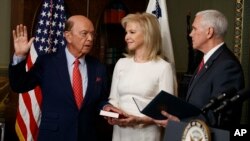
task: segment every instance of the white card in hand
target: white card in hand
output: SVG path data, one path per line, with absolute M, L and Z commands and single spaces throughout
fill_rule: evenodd
M 117 118 L 119 118 L 119 114 L 114 112 L 104 111 L 105 110 L 100 110 L 100 115 L 108 117 Z

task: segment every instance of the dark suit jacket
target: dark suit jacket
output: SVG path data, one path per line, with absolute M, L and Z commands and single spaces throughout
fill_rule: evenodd
M 11 88 L 16 92 L 21 93 L 32 89 L 39 84 L 41 88 L 43 98 L 41 108 L 42 113 L 41 122 L 39 129 L 38 140 L 41 141 L 75 141 L 79 140 L 83 141 L 96 141 L 96 136 L 94 124 L 100 108 L 106 103 L 107 95 L 106 71 L 105 67 L 92 57 L 88 56 L 85 57 L 87 67 L 88 79 L 88 85 L 83 104 L 79 111 L 76 105 L 74 98 L 67 65 L 65 50 L 61 50 L 58 54 L 50 55 L 46 55 L 38 58 L 31 70 L 28 72 L 25 71 L 25 60 L 13 67 L 10 63 L 9 70 L 9 75 Z
M 212 97 L 216 97 L 223 92 L 231 88 L 236 88 L 234 89 L 240 90 L 244 88 L 244 80 L 243 71 L 241 66 L 238 60 L 234 55 L 227 47 L 224 43 L 208 60 L 205 64 L 203 68 L 198 75 L 194 75 L 190 83 L 187 94 L 186 100 L 190 103 L 196 106 L 201 109 L 207 104 Z M 221 126 L 226 126 L 229 124 L 239 123 L 241 115 L 241 105 L 236 105 L 228 111 L 223 115 L 227 115 L 223 119 Z M 215 126 L 217 118 L 212 113 L 208 113 L 208 117 L 210 124 Z

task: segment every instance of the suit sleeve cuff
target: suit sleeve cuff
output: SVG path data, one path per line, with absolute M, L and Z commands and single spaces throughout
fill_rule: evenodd
M 16 65 L 26 59 L 26 56 L 16 56 L 14 53 L 13 58 L 12 66 Z

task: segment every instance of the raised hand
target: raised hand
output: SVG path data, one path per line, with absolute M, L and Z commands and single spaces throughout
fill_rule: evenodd
M 15 55 L 20 56 L 26 56 L 26 55 L 28 52 L 31 46 L 31 45 L 35 38 L 33 36 L 28 42 L 27 27 L 21 24 L 16 26 L 16 30 L 13 30 L 13 44 L 14 42 Z

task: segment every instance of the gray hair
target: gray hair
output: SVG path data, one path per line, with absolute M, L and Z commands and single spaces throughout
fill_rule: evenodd
M 196 14 L 196 16 L 203 16 L 201 17 L 202 19 L 201 24 L 204 26 L 209 26 L 214 28 L 215 35 L 219 37 L 224 37 L 226 34 L 228 26 L 228 22 L 225 16 L 220 12 L 216 10 L 203 10 L 205 11 L 201 11 Z

